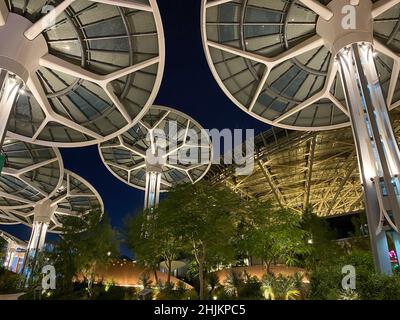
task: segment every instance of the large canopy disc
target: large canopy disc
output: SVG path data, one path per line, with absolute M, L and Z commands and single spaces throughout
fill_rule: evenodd
M 31 144 L 13 139 L 7 138 L 4 142 L 2 150 L 5 156 L 5 164 L 0 177 L 0 209 L 17 209 L 30 207 L 36 203 L 52 197 L 57 191 L 58 187 L 62 181 L 64 172 L 63 162 L 60 153 L 58 149 L 37 145 Z
M 99 147 L 100 156 L 108 170 L 121 181 L 131 186 L 142 190 L 146 190 L 146 171 L 149 167 L 149 158 L 153 156 L 151 150 L 158 149 L 156 140 L 161 138 L 159 133 L 165 133 L 165 140 L 161 143 L 167 145 L 165 155 L 161 157 L 163 164 L 160 169 L 162 173 L 160 191 L 165 192 L 178 184 L 187 183 L 195 183 L 202 179 L 209 169 L 212 161 L 212 145 L 209 137 L 200 124 L 189 116 L 177 110 L 161 106 L 152 106 L 148 112 L 139 123 L 123 134 L 112 140 L 102 143 Z M 197 158 L 184 163 L 185 154 Z M 172 130 L 176 123 L 176 129 Z
M 338 49 L 353 42 L 371 41 L 375 51 L 375 61 L 384 95 L 390 110 L 400 105 L 400 93 L 398 81 L 400 60 L 398 54 L 400 47 L 398 27 L 400 12 L 399 1 L 341 0 L 324 1 L 304 0 L 283 1 L 271 0 L 203 0 L 202 11 L 202 27 L 203 43 L 209 65 L 216 80 L 227 96 L 239 107 L 254 117 L 268 124 L 288 129 L 313 131 L 342 128 L 350 125 L 349 114 L 337 65 L 332 54 L 336 55 Z M 350 23 L 347 19 L 351 14 L 354 7 L 356 29 L 340 31 L 341 27 L 333 24 Z M 326 17 L 326 10 L 318 4 L 326 5 L 335 15 Z M 336 39 L 344 39 L 342 43 Z
M 8 128 L 10 137 L 43 145 L 63 147 L 72 147 L 92 145 L 114 137 L 130 128 L 142 117 L 153 102 L 159 89 L 163 73 L 165 56 L 164 39 L 161 17 L 155 0 L 35 0 L 25 1 L 11 0 L 0 3 L 0 69 L 6 70 L 24 83 L 11 114 Z
M 102 198 L 93 186 L 86 180 L 69 170 L 65 170 L 64 177 L 56 192 L 48 201 L 40 202 L 29 208 L 21 209 L 0 210 L 0 224 L 23 224 L 32 227 L 34 223 L 38 218 L 37 215 L 40 214 L 39 206 L 44 204 L 49 208 L 43 213 L 49 215 L 43 218 L 49 218 L 48 224 L 49 224 L 47 231 L 53 233 L 61 233 L 63 217 L 73 217 L 79 219 L 83 219 L 88 214 L 93 214 L 100 211 L 100 219 L 104 212 L 104 206 Z M 79 232 L 84 230 L 76 230 Z

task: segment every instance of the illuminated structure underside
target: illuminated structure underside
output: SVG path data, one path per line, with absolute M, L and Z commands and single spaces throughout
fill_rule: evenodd
M 377 270 L 387 274 L 393 273 L 388 248 L 388 238 L 392 240 L 396 250 L 400 253 L 400 179 L 400 154 L 387 111 L 398 106 L 399 57 L 395 52 L 398 48 L 399 0 L 336 0 L 328 1 L 306 0 L 289 1 L 227 0 L 203 0 L 203 40 L 209 64 L 216 79 L 226 94 L 242 109 L 266 123 L 285 128 L 317 131 L 327 129 L 335 129 L 351 125 L 355 142 L 372 246 Z M 315 138 L 310 145 L 312 155 L 315 151 Z M 304 200 L 306 206 L 309 201 L 309 191 Z
M 5 164 L 0 177 L 0 209 L 10 209 L 27 208 L 54 195 L 57 190 L 57 186 L 62 182 L 64 166 L 58 149 L 31 144 L 24 142 L 7 138 L 4 142 L 2 150 L 5 156 Z M 0 225 L 1 223 L 1 215 L 0 217 Z
M 25 254 L 27 246 L 27 242 L 23 241 L 4 231 L 0 230 L 0 237 L 4 239 L 7 243 L 5 250 L 5 256 L 3 261 L 2 267 L 16 273 L 20 272 L 22 268 Z
M 257 135 L 255 139 L 255 165 L 253 173 L 248 176 L 235 176 L 236 165 L 212 165 L 205 178 L 216 183 L 223 183 L 246 199 L 254 198 L 272 202 L 275 207 L 281 206 L 292 209 L 301 214 L 308 202 L 312 206 L 314 211 L 318 216 L 325 217 L 336 216 L 364 210 L 364 201 L 352 131 L 348 128 L 319 132 L 303 132 L 274 128 Z M 400 113 L 394 109 L 391 114 L 396 135 L 400 138 Z
M 33 228 L 27 251 L 24 270 L 26 278 L 29 278 L 30 273 L 35 266 L 37 255 L 43 248 L 47 232 L 58 233 L 62 232 L 63 221 L 64 217 L 71 217 L 79 219 L 83 219 L 88 214 L 93 213 L 98 210 L 101 217 L 104 212 L 104 206 L 101 197 L 91 184 L 77 175 L 65 169 L 64 178 L 57 191 L 50 199 L 40 202 L 29 208 L 20 209 L 0 210 L 0 224 L 23 224 Z M 85 230 L 76 230 L 77 233 Z
M 0 114 L 0 136 L 2 140 L 8 128 L 11 137 L 44 145 L 69 147 L 91 145 L 116 136 L 129 128 L 140 119 L 152 103 L 159 89 L 164 66 L 164 40 L 161 20 L 155 0 L 58 0 L 54 1 L 38 0 L 21 1 L 15 0 L 1 0 L 0 5 L 0 86 L 2 90 Z
M 185 114 L 170 108 L 159 106 L 152 106 L 146 115 L 132 128 L 117 138 L 103 143 L 99 147 L 99 151 L 105 165 L 116 178 L 131 186 L 145 191 L 145 198 L 144 207 L 151 209 L 157 206 L 160 192 L 165 192 L 178 184 L 187 183 L 195 183 L 202 179 L 211 165 L 212 153 L 212 147 L 208 136 L 197 122 Z M 186 154 L 197 157 L 190 163 L 181 160 Z M 157 154 L 161 148 L 165 151 L 163 155 Z

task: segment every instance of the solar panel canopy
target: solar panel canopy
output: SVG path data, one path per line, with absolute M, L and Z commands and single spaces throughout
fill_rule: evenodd
M 298 130 L 313 130 L 336 129 L 350 125 L 349 116 L 341 79 L 329 47 L 317 34 L 317 24 L 319 17 L 299 0 L 294 1 L 274 0 L 242 0 L 222 1 L 202 0 L 202 26 L 203 44 L 208 62 L 215 79 L 228 97 L 239 107 L 256 118 L 271 125 Z M 373 31 L 375 51 L 375 61 L 384 95 L 388 102 L 389 110 L 399 106 L 400 96 L 397 72 L 395 66 L 399 61 L 396 53 L 400 50 L 399 34 L 397 26 L 399 20 L 400 6 L 395 4 L 390 9 L 374 18 Z M 331 1 L 316 1 L 329 7 Z M 378 1 L 371 1 L 373 5 Z
M 167 191 L 172 187 L 184 183 L 195 183 L 202 179 L 211 165 L 212 153 L 212 146 L 209 136 L 197 122 L 187 115 L 177 110 L 161 106 L 152 106 L 142 119 L 128 131 L 116 138 L 103 143 L 99 147 L 100 154 L 105 165 L 115 177 L 127 184 L 138 189 L 145 190 L 146 186 L 146 172 L 149 160 L 161 147 L 165 153 L 160 156 L 162 164 L 162 172 L 160 189 L 161 193 Z
M 104 212 L 104 205 L 101 197 L 92 185 L 84 179 L 71 171 L 65 170 L 62 183 L 59 186 L 56 193 L 50 198 L 49 203 L 54 212 L 51 216 L 47 231 L 53 233 L 61 233 L 63 228 L 63 217 L 71 217 L 79 219 L 85 218 L 86 214 L 94 214 L 97 210 L 101 213 L 100 218 Z M 34 225 L 36 212 L 35 209 L 36 205 L 22 209 L 14 209 L 0 210 L 0 224 L 23 224 L 31 227 Z
M 38 202 L 49 198 L 55 194 L 59 185 L 62 181 L 64 168 L 62 159 L 58 150 L 54 148 L 31 144 L 10 138 L 6 138 L 2 150 L 5 156 L 5 165 L 0 176 L 0 209 L 8 209 L 27 208 Z
M 16 99 L 15 106 L 11 114 L 8 129 L 11 137 L 44 145 L 68 147 L 91 145 L 116 136 L 129 128 L 140 119 L 153 102 L 160 86 L 164 65 L 164 37 L 160 14 L 155 0 L 116 1 L 112 0 L 58 0 L 54 1 L 38 0 L 9 0 L 0 6 L 0 69 L 5 69 L 22 79 L 24 84 Z

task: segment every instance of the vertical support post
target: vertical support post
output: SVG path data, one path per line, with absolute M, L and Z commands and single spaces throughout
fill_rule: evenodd
M 31 278 L 35 270 L 39 253 L 43 250 L 48 225 L 44 222 L 34 222 L 33 227 L 31 235 L 25 256 L 24 261 L 23 273 L 25 285 L 26 286 Z
M 144 207 L 145 209 L 149 209 L 151 213 L 152 213 L 159 203 L 160 188 L 161 182 L 161 171 L 159 170 L 152 170 L 146 172 L 146 183 L 145 200 Z
M 31 279 L 37 267 L 38 259 L 39 254 L 41 253 L 44 247 L 47 230 L 56 207 L 51 206 L 51 200 L 47 200 L 35 206 L 34 213 L 35 215 L 31 235 L 25 255 L 24 260 L 24 264 L 22 269 L 22 273 L 24 278 L 24 286 L 26 287 Z
M 353 45 L 342 50 L 337 57 L 340 67 L 340 72 L 347 102 L 357 151 L 361 180 L 363 187 L 366 211 L 367 215 L 372 249 L 376 268 L 379 272 L 390 275 L 393 273 L 389 255 L 388 236 L 390 232 L 399 232 L 400 222 L 400 212 L 399 199 L 400 183 L 399 179 L 400 167 L 400 152 L 389 120 L 388 111 L 381 87 L 373 56 L 373 49 L 371 45 L 363 43 Z
M 20 89 L 22 84 L 20 80 L 14 76 L 11 76 L 8 72 L 4 70 L 0 70 L 0 132 L 0 150 L 1 150 L 7 131 L 7 129 L 11 112 L 17 98 Z

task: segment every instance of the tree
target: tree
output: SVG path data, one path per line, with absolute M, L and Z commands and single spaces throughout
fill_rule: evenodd
M 244 277 L 242 272 L 236 271 L 231 269 L 228 273 L 225 281 L 224 282 L 224 289 L 227 294 L 236 298 L 239 298 L 239 292 L 240 288 L 244 285 L 245 281 Z
M 157 221 L 163 226 L 167 226 L 188 252 L 193 256 L 199 271 L 199 281 L 200 285 L 199 292 L 200 299 L 204 299 L 205 277 L 208 273 L 211 267 L 221 263 L 233 261 L 234 253 L 232 243 L 235 233 L 235 214 L 239 212 L 241 207 L 242 201 L 233 191 L 223 186 L 216 186 L 204 181 L 193 185 L 183 185 L 179 186 L 170 192 L 167 198 L 163 201 L 155 212 L 157 216 Z
M 63 224 L 63 234 L 60 241 L 56 244 L 54 249 L 50 256 L 55 262 L 57 273 L 61 279 L 62 286 L 65 290 L 70 288 L 74 276 L 83 275 L 87 285 L 89 296 L 92 294 L 92 286 L 95 276 L 96 268 L 107 263 L 114 257 L 118 255 L 119 249 L 116 231 L 112 228 L 106 215 L 105 214 L 99 223 L 101 213 L 97 211 L 93 211 L 85 216 L 83 220 L 72 217 L 66 217 L 62 220 Z M 86 230 L 78 234 L 78 230 Z
M 330 264 L 336 260 L 340 256 L 344 253 L 343 251 L 337 243 L 333 241 L 335 238 L 335 232 L 330 227 L 326 220 L 314 214 L 311 206 L 308 206 L 304 212 L 301 222 L 301 226 L 308 234 L 309 253 L 304 256 L 305 266 L 308 270 L 313 270 L 322 264 Z
M 263 284 L 264 295 L 265 299 L 270 300 L 293 300 L 297 299 L 300 295 L 300 291 L 298 287 L 294 278 L 290 277 L 286 277 L 282 275 L 276 276 L 269 274 L 264 275 L 262 280 Z
M 4 259 L 5 255 L 6 248 L 7 244 L 7 241 L 1 237 L 0 238 L 0 262 Z M 1 268 L 3 266 L 1 265 L 0 265 Z
M 309 252 L 309 247 L 306 242 L 307 234 L 300 226 L 301 216 L 287 209 L 273 210 L 269 203 L 262 202 L 258 200 L 251 200 L 247 206 L 247 212 L 242 230 L 241 241 L 241 247 L 252 256 L 261 258 L 266 268 L 268 273 L 271 272 L 271 266 L 273 262 L 280 261 L 290 265 L 296 263 L 298 257 Z
M 154 272 L 156 282 L 158 283 L 157 270 L 161 261 L 165 261 L 168 271 L 167 283 L 170 283 L 171 279 L 173 261 L 179 257 L 183 249 L 182 242 L 176 236 L 171 228 L 171 225 L 166 225 L 159 221 L 157 214 L 151 213 L 147 210 L 146 210 L 127 220 L 125 227 L 125 242 L 135 255 L 139 263 Z

